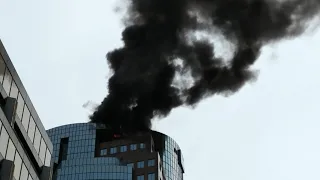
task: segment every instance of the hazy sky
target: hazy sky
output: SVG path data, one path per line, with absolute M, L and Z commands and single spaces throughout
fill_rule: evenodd
M 229 97 L 216 96 L 208 99 L 199 104 L 195 109 L 185 108 L 176 109 L 166 118 L 156 122 L 154 128 L 169 135 L 175 139 L 182 149 L 185 161 L 185 180 L 196 180 L 200 179 L 217 180 L 299 180 L 303 179 L 314 180 L 320 179 L 320 122 L 319 118 L 320 84 L 317 80 L 320 76 L 319 68 L 320 64 L 320 32 L 315 31 L 298 39 L 287 41 L 265 48 L 255 67 L 260 73 L 258 80 L 254 83 L 248 85 L 236 94 Z M 106 94 L 107 77 L 110 73 L 104 56 L 108 51 L 121 46 L 120 38 L 122 27 L 120 20 L 121 16 L 112 13 L 116 0 L 56 0 L 52 1 L 38 0 L 19 1 L 15 0 L 0 0 L 0 36 L 39 114 L 46 129 L 65 124 L 88 121 L 89 111 L 81 106 L 89 100 L 100 103 Z

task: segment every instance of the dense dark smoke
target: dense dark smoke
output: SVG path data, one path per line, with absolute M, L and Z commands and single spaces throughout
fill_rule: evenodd
M 148 130 L 151 125 L 151 119 L 156 116 L 165 117 L 173 108 L 183 105 L 194 105 L 204 98 L 216 94 L 234 93 L 238 90 L 247 82 L 255 78 L 255 74 L 249 68 L 259 56 L 262 46 L 280 39 L 294 37 L 303 33 L 306 24 L 319 13 L 320 0 L 284 0 L 280 1 L 272 0 L 130 0 L 126 21 L 126 27 L 122 33 L 124 47 L 115 50 L 107 54 L 107 59 L 114 74 L 109 80 L 109 93 L 91 117 L 91 122 L 108 124 L 113 127 L 121 127 L 125 131 L 135 131 Z M 216 57 L 213 45 L 210 41 L 210 36 L 214 36 L 218 30 L 224 37 L 233 44 L 235 48 L 232 59 L 228 61 Z M 173 86 L 173 79 L 178 74 L 183 77 L 191 73 L 191 79 L 188 86 Z M 207 39 L 196 38 L 195 32 L 200 32 L 207 35 Z M 176 64 L 178 58 L 182 65 Z

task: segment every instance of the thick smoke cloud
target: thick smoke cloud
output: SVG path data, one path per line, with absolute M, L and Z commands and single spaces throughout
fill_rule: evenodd
M 319 14 L 320 0 L 284 0 L 280 1 L 272 0 L 130 0 L 126 21 L 126 27 L 122 33 L 124 47 L 111 51 L 106 55 L 111 69 L 115 72 L 109 80 L 109 93 L 90 118 L 92 122 L 106 124 L 115 128 L 121 127 L 125 132 L 150 130 L 151 119 L 156 116 L 165 117 L 173 108 L 183 105 L 194 105 L 204 98 L 217 94 L 234 93 L 238 90 L 247 82 L 255 78 L 255 73 L 249 69 L 259 56 L 261 48 L 268 43 L 287 38 L 291 38 L 302 34 L 309 21 Z M 214 55 L 214 47 L 210 40 L 195 38 L 195 32 L 200 32 L 214 36 L 217 29 L 235 47 L 234 54 L 230 61 L 226 61 Z M 190 87 L 183 88 L 172 85 L 174 77 L 177 73 L 183 76 L 191 73 Z M 182 66 L 176 65 L 177 58 L 182 62 Z

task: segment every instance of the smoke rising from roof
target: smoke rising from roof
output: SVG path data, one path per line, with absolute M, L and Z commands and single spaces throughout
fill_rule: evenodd
M 320 7 L 320 0 L 194 0 L 130 0 L 125 22 L 126 27 L 122 33 L 123 46 L 108 53 L 107 58 L 109 64 L 114 73 L 109 80 L 109 93 L 91 116 L 91 122 L 107 124 L 113 127 L 120 127 L 125 131 L 134 131 L 149 130 L 151 125 L 151 119 L 156 116 L 164 117 L 169 114 L 172 109 L 184 105 L 195 105 L 204 98 L 217 94 L 235 93 L 247 82 L 254 79 L 256 75 L 250 68 L 259 57 L 261 48 L 265 45 L 282 39 L 295 37 L 303 33 L 307 23 L 318 15 Z M 234 46 L 232 59 L 228 61 L 216 56 L 214 52 L 214 45 L 210 40 L 217 30 Z M 200 32 L 206 35 L 207 39 L 199 38 L 195 34 Z M 177 73 L 180 78 L 176 78 Z

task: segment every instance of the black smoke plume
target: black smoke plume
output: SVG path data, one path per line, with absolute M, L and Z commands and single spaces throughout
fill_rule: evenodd
M 114 74 L 109 80 L 109 93 L 91 117 L 91 122 L 106 124 L 115 128 L 120 128 L 128 132 L 149 130 L 151 125 L 151 119 L 156 116 L 164 117 L 169 114 L 172 109 L 182 105 L 194 105 L 204 98 L 216 94 L 234 93 L 238 90 L 247 82 L 255 78 L 255 73 L 249 69 L 259 56 L 261 48 L 268 43 L 287 38 L 291 38 L 303 33 L 307 23 L 318 15 L 320 4 L 320 0 L 197 0 L 130 0 L 125 23 L 126 27 L 122 33 L 123 47 L 113 50 L 107 54 L 107 59 Z M 235 49 L 231 60 L 227 61 L 216 57 L 213 45 L 210 41 L 210 36 L 214 36 L 218 30 L 230 42 L 234 45 Z M 182 77 L 190 74 L 192 78 L 189 82 L 189 86 L 182 86 L 173 85 L 173 80 L 178 73 Z M 207 35 L 207 39 L 196 38 L 196 31 Z M 177 66 L 177 59 L 182 64 Z

